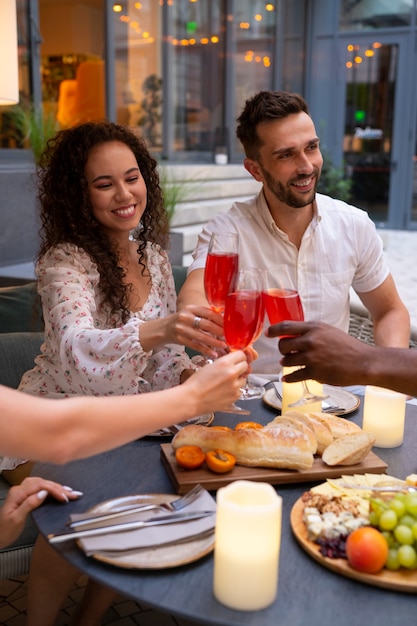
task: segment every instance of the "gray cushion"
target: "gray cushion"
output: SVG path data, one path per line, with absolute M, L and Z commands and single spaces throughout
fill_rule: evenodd
M 26 332 L 12 332 L 10 333 L 0 333 L 0 384 L 10 387 L 17 388 L 24 373 L 34 367 L 34 359 L 40 352 L 40 347 L 43 340 L 43 333 L 39 332 L 34 333 Z
M 178 294 L 187 276 L 187 272 L 188 268 L 184 266 L 177 266 L 173 265 L 172 268 L 174 279 L 176 291 L 177 295 Z
M 36 290 L 36 282 L 34 281 L 24 285 L 20 285 L 0 288 L 0 333 L 43 331 L 43 326 L 42 311 L 40 298 Z

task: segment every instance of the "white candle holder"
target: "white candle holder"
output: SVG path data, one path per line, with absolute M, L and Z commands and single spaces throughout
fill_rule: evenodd
M 247 481 L 236 481 L 217 491 L 217 503 L 214 560 L 214 594 L 217 600 L 229 608 L 245 611 L 253 611 L 262 609 L 268 606 L 274 601 L 277 591 L 281 531 L 282 499 L 270 484 Z
M 367 386 L 365 390 L 365 394 L 362 429 L 375 435 L 376 439 L 374 446 L 385 448 L 392 448 L 400 446 L 403 443 L 404 431 L 406 395 L 388 389 L 372 386 Z

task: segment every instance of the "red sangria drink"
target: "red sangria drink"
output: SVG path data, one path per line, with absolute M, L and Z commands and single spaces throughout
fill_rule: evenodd
M 295 321 L 304 321 L 304 313 L 302 303 L 297 288 L 295 277 L 288 266 L 280 266 L 266 270 L 264 274 L 264 287 L 263 298 L 265 309 L 271 324 L 275 324 L 286 320 Z M 327 395 L 322 395 L 311 393 L 308 384 L 305 380 L 301 382 L 302 386 L 302 396 L 287 406 L 292 407 L 302 406 L 319 402 L 327 397 Z
M 254 341 L 259 325 L 259 320 L 263 309 L 262 296 L 262 292 L 250 291 L 240 291 L 229 293 L 226 298 L 226 303 L 224 317 L 224 330 L 226 342 L 231 350 L 245 350 Z
M 264 317 L 263 294 L 263 272 L 256 268 L 247 268 L 239 271 L 235 289 L 227 294 L 225 302 L 224 319 L 224 330 L 225 340 L 230 350 L 244 350 L 249 347 L 260 333 Z M 263 396 L 264 388 L 251 387 L 247 382 L 242 389 L 241 401 Z M 244 412 L 240 407 L 234 406 L 240 413 Z
M 217 312 L 222 313 L 224 310 L 226 296 L 230 289 L 233 289 L 235 285 L 238 271 L 238 253 L 237 252 L 209 252 L 207 256 L 204 277 L 205 294 L 209 304 L 212 309 Z
M 266 288 L 263 297 L 265 309 L 271 324 L 275 324 L 285 320 L 304 321 L 304 315 L 300 297 L 297 291 L 292 289 L 274 288 Z

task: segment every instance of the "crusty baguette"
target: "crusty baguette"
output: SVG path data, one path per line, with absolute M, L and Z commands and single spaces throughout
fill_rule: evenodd
M 266 425 L 265 428 L 280 428 L 284 427 L 295 428 L 299 430 L 305 434 L 309 438 L 312 448 L 313 454 L 317 453 L 317 439 L 312 426 L 308 424 L 297 415 L 282 415 L 284 416 L 279 415 Z
M 288 411 L 282 415 L 295 417 L 302 420 L 306 424 L 313 428 L 316 437 L 317 443 L 317 454 L 321 455 L 327 446 L 332 442 L 334 438 L 331 432 L 329 425 L 315 418 L 310 414 L 304 414 L 300 412 L 296 411 Z
M 307 415 L 324 423 L 328 425 L 332 434 L 334 438 L 337 438 L 343 436 L 352 432 L 360 432 L 362 429 L 356 424 L 344 418 L 339 417 L 335 415 L 318 412 L 309 412 Z
M 335 439 L 324 451 L 322 455 L 322 461 L 331 466 L 340 465 L 353 465 L 362 461 L 369 452 L 374 444 L 376 439 L 373 434 L 363 431 L 351 433 Z
M 309 438 L 303 433 L 295 428 L 245 429 L 226 431 L 199 425 L 188 425 L 176 434 L 171 442 L 174 450 L 183 445 L 197 445 L 205 452 L 215 449 L 222 449 L 229 452 L 235 456 L 237 464 L 245 466 L 293 469 L 308 469 L 312 467 L 314 459 L 313 449 Z

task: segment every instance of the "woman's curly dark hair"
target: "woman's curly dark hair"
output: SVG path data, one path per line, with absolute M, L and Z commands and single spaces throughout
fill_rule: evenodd
M 168 235 L 168 219 L 164 206 L 156 160 L 150 154 L 144 142 L 126 127 L 110 122 L 89 122 L 60 131 L 49 141 L 41 157 L 38 173 L 41 229 L 40 230 L 41 243 L 38 260 L 50 249 L 61 243 L 72 243 L 87 252 L 96 264 L 100 275 L 100 288 L 111 313 L 119 317 L 125 322 L 129 318 L 128 286 L 123 283 L 124 271 L 120 266 L 118 256 L 106 234 L 93 214 L 84 171 L 91 149 L 100 144 L 116 141 L 126 144 L 133 152 L 147 188 L 147 204 L 139 226 L 131 235 L 138 244 L 139 264 L 146 268 L 145 250 L 147 242 L 156 242 L 165 248 Z

